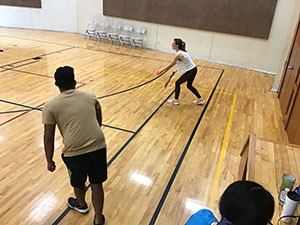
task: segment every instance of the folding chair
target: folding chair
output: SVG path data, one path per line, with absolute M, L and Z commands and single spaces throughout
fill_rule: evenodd
M 107 34 L 108 38 L 108 40 L 112 43 L 118 44 L 120 43 L 119 38 L 120 31 L 121 29 L 121 25 L 113 25 L 111 31 L 113 31 Z
M 95 34 L 96 28 L 98 24 L 97 20 L 92 20 L 92 22 L 88 24 L 85 34 L 90 38 L 92 38 L 96 36 L 96 32 Z
M 98 29 L 96 29 L 96 35 L 99 40 L 103 40 L 107 41 L 108 39 L 107 33 L 109 26 L 109 24 L 105 22 L 101 23 L 100 22 L 100 26 L 99 24 Z
M 133 30 L 133 27 L 129 25 L 126 25 L 125 27 L 124 25 L 123 34 L 119 35 L 120 43 L 123 45 L 131 45 L 131 34 Z
M 143 46 L 144 35 L 146 34 L 146 29 L 143 27 L 141 27 L 137 29 L 135 33 L 136 33 L 136 36 L 134 37 L 132 37 L 132 44 L 134 47 L 138 47 L 142 48 Z

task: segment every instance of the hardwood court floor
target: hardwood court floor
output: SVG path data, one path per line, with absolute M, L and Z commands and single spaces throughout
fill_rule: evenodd
M 174 78 L 167 88 L 162 88 L 168 74 L 156 79 L 155 71 L 164 66 L 171 60 L 172 55 L 148 50 L 123 47 L 86 39 L 82 35 L 53 32 L 0 28 L 0 49 L 4 50 L 0 55 L 0 193 L 0 224 L 54 224 L 92 224 L 93 211 L 86 215 L 81 215 L 73 211 L 66 211 L 66 199 L 73 194 L 65 167 L 60 158 L 62 146 L 60 134 L 56 131 L 56 148 L 54 160 L 58 166 L 54 173 L 47 172 L 42 143 L 43 129 L 41 121 L 41 111 L 44 103 L 60 93 L 54 84 L 53 75 L 56 68 L 65 65 L 74 66 L 79 89 L 92 92 L 99 97 L 103 113 L 103 129 L 108 146 L 108 169 L 109 177 L 104 186 L 105 192 L 105 201 L 104 212 L 108 224 L 157 224 L 164 225 L 184 224 L 192 213 L 203 207 L 210 207 L 217 213 L 218 199 L 226 187 L 237 178 L 239 162 L 239 154 L 250 132 L 256 133 L 258 137 L 276 141 L 287 142 L 287 136 L 281 125 L 282 117 L 276 93 L 268 92 L 275 78 L 271 75 L 197 60 L 198 74 L 194 83 L 207 102 L 205 106 L 196 106 L 191 104 L 195 97 L 183 85 L 180 98 L 181 106 L 172 106 L 165 103 L 174 90 Z M 87 192 L 87 202 L 91 207 L 90 188 Z M 36 60 L 31 58 L 42 57 Z

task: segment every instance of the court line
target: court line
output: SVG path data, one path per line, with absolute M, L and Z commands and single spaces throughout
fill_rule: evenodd
M 30 109 L 17 110 L 13 111 L 8 111 L 0 112 L 0 114 L 5 114 L 21 112 L 25 112 L 29 111 L 36 110 L 42 111 L 42 108 L 36 108 L 20 104 L 0 99 L 0 101 L 6 103 L 15 105 L 25 107 Z M 107 127 L 109 128 L 118 130 L 130 133 L 134 133 L 136 132 L 125 129 L 116 127 L 110 125 L 102 124 L 102 126 Z
M 29 78 L 33 76 L 30 75 L 28 76 L 26 76 L 12 81 L 5 83 L 1 85 L 0 84 L 0 88 L 3 87 L 7 86 L 11 84 L 17 83 L 18 82 Z
M 69 50 L 74 48 L 75 47 L 70 47 L 68 48 L 67 48 L 59 50 L 53 52 L 47 53 L 41 55 L 35 56 L 21 60 L 7 64 L 3 65 L 1 65 L 1 67 L 8 66 L 22 62 L 24 62 L 32 59 L 36 57 L 40 57 L 47 56 L 53 54 L 59 53 L 60 52 Z M 2 36 L 1 34 L 0 36 Z
M 148 83 L 151 82 L 161 76 L 165 74 L 166 72 L 158 76 L 153 79 L 142 78 L 134 76 L 129 75 L 125 75 L 117 73 L 108 72 L 99 70 L 99 71 L 96 72 L 107 74 L 110 74 L 120 76 L 137 79 L 144 80 L 148 81 Z M 16 72 L 25 73 L 37 76 L 45 77 L 50 78 L 54 78 L 54 77 L 47 75 L 36 73 L 21 70 L 13 69 L 9 69 Z M 98 99 L 107 97 L 122 93 L 127 91 L 127 89 L 119 92 L 110 94 L 103 96 L 98 97 Z M 216 93 L 224 94 L 229 95 L 233 95 L 233 93 L 221 91 L 216 91 Z M 211 92 L 213 90 L 211 89 L 201 88 L 197 88 L 202 91 L 207 91 Z M 77 83 L 81 84 L 85 84 L 87 83 L 77 81 Z M 160 81 L 155 81 L 163 84 L 166 82 Z M 138 87 L 132 87 L 131 90 L 136 88 Z M 170 84 L 174 84 L 174 82 L 170 82 Z M 1 69 L 1 65 L 0 67 Z M 145 85 L 144 83 L 143 85 Z
M 125 74 L 117 73 L 113 72 L 105 71 L 98 69 L 100 70 L 95 70 L 81 69 L 82 71 L 91 72 L 96 72 L 104 74 L 108 74 L 118 76 L 129 78 L 132 78 L 140 80 L 147 81 L 152 80 L 148 78 L 142 78 L 138 76 L 134 76 Z M 155 81 L 159 83 L 165 84 L 165 82 L 163 81 Z M 210 89 L 206 89 L 210 91 L 212 90 Z M 174 85 L 174 82 L 170 82 L 173 83 Z M 210 69 L 212 68 L 207 68 Z M 169 71 L 165 72 L 166 73 Z
M 21 104 L 16 103 L 7 101 L 5 100 L 0 99 L 0 101 L 7 103 L 13 104 L 16 105 L 25 107 L 38 110 L 41 111 L 42 111 L 42 108 L 38 108 L 44 105 L 45 104 L 47 103 L 45 102 L 35 107 L 26 106 Z M 1 123 L 0 122 L 0 126 L 7 124 L 7 123 L 12 121 L 32 111 L 33 110 L 29 111 L 28 111 L 18 115 L 8 120 Z M 82 84 L 76 87 L 75 89 L 77 89 L 85 85 L 85 83 L 82 83 Z
M 16 116 L 8 120 L 1 123 L 0 122 L 0 126 L 2 126 L 20 117 L 32 111 L 31 109 L 31 111 L 27 111 Z M 39 105 L 35 108 L 37 108 L 45 104 L 46 103 L 43 103 Z
M 159 75 L 154 78 L 143 83 L 133 87 L 117 92 L 109 94 L 102 96 L 96 98 L 99 99 L 110 97 L 118 94 L 119 94 L 127 92 L 135 89 L 145 85 L 157 79 L 166 73 L 167 72 L 163 72 L 163 73 Z
M 7 114 L 21 112 L 30 111 L 34 109 L 24 109 L 22 110 L 18 110 L 10 111 L 6 111 L 0 112 L 0 114 Z
M 138 88 L 147 84 L 157 79 L 166 73 L 167 72 L 165 72 L 160 75 L 139 85 L 133 87 L 125 90 L 110 94 L 103 96 L 98 97 L 97 99 L 100 99 L 112 96 L 130 91 L 131 90 Z M 11 69 L 12 71 L 29 74 L 44 77 L 49 78 L 53 78 L 53 77 L 46 75 L 36 73 L 25 71 L 13 69 Z M 33 76 L 28 76 L 15 81 L 10 82 L 5 85 L 0 86 L 1 87 L 19 81 Z M 87 83 L 81 82 L 76 82 L 82 85 L 77 86 L 76 89 L 77 89 L 85 85 Z M 217 91 L 217 93 L 230 94 L 232 93 Z M 200 88 L 200 90 L 208 91 L 212 91 L 209 89 L 204 89 Z M 0 124 L 0 126 L 1 126 L 12 120 L 10 120 Z M 19 106 L 27 107 L 29 106 L 26 106 L 19 104 Z M 14 119 L 20 117 L 18 116 L 15 117 L 11 119 Z M 17 103 L 10 103 L 13 104 L 17 105 Z M 111 74 L 110 72 L 106 72 L 106 73 Z M 43 110 L 41 109 L 36 109 L 39 110 Z M 35 108 L 31 107 L 29 108 L 33 108 L 33 109 Z M 24 112 L 23 116 L 25 114 Z M 4 101 L 3 99 L 2 101 Z M 120 129 L 122 129 L 121 127 Z
M 81 84 L 79 85 L 74 89 L 78 89 L 87 84 L 82 82 L 81 82 L 77 82 Z
M 156 109 L 146 120 L 136 131 L 127 141 L 120 149 L 111 159 L 108 163 L 108 166 L 112 164 L 112 163 L 121 153 L 125 148 L 132 140 L 141 130 L 149 121 L 157 112 L 170 97 L 175 91 L 172 91 L 169 95 Z
M 108 72 L 104 71 L 96 70 L 96 72 L 107 74 L 109 74 L 119 76 L 131 78 L 147 81 L 151 82 L 154 79 L 141 78 L 136 76 L 120 74 L 121 73 L 116 73 Z M 228 95 L 233 95 L 233 93 L 221 91 L 216 91 L 216 93 L 218 93 Z M 127 91 L 127 89 L 116 93 L 106 95 L 109 97 L 109 96 L 118 94 L 123 93 Z M 203 91 L 207 91 L 211 92 L 212 90 L 213 89 L 199 88 L 197 89 Z M 163 81 L 155 81 L 164 84 L 166 83 Z M 130 90 L 137 88 L 138 88 L 136 85 L 134 88 L 133 86 Z M 170 82 L 170 84 L 175 84 L 175 82 Z M 99 97 L 97 98 L 102 98 L 107 96 L 105 95 L 105 96 Z M 167 72 L 164 72 L 164 73 L 159 76 L 161 76 Z M 141 84 L 139 85 L 143 85 L 145 84 Z M 88 71 L 87 69 L 86 71 Z
M 98 72 L 100 73 L 112 75 L 124 77 L 128 78 L 132 78 L 136 80 L 148 81 L 153 80 L 148 78 L 143 78 L 136 76 L 129 75 L 117 73 L 105 71 L 97 70 L 94 72 Z M 166 82 L 160 81 L 155 81 L 163 84 Z M 86 71 L 88 71 L 87 69 Z
M 1 65 L 0 68 L 4 69 L 5 70 L 1 70 L 0 73 L 3 72 L 14 69 L 14 68 L 18 68 L 24 66 L 33 64 L 39 62 L 37 61 L 34 61 L 27 63 L 16 66 L 9 68 L 4 68 L 8 66 L 2 67 Z
M 36 76 L 44 77 L 54 79 L 54 76 L 51 76 L 37 73 L 31 72 L 20 70 L 18 70 L 13 68 L 11 69 L 7 69 L 5 70 L 10 70 L 16 72 L 28 74 Z M 76 89 L 81 87 L 82 86 L 86 84 L 87 83 L 83 82 L 75 81 L 79 84 L 82 84 L 78 86 L 77 85 Z M 2 68 L 1 65 L 0 68 Z
M 237 95 L 235 93 L 234 95 L 233 102 L 231 108 L 230 114 L 228 120 L 225 133 L 220 154 L 218 161 L 217 167 L 217 171 L 214 180 L 214 182 L 210 198 L 209 207 L 210 208 L 212 208 L 215 200 L 217 189 L 219 183 L 219 179 L 221 174 L 223 162 L 225 155 L 226 151 L 226 147 L 228 139 L 230 129 L 232 121 L 232 119 L 236 102 Z
M 116 55 L 128 56 L 138 58 L 152 60 L 162 62 L 170 62 L 171 58 L 170 60 L 164 60 L 156 58 L 144 57 L 135 55 L 125 54 L 126 53 L 111 52 L 103 50 L 91 49 L 83 47 L 71 45 L 63 44 L 54 42 L 50 42 L 46 41 L 38 40 L 27 38 L 18 37 L 7 35 L 0 35 L 0 36 L 13 38 L 18 39 L 31 41 L 35 42 L 39 42 L 56 45 L 67 46 L 74 48 L 83 49 L 90 51 L 103 52 Z M 207 66 L 204 66 L 196 65 L 203 68 L 208 68 L 218 70 L 222 70 L 222 68 L 211 67 Z M 152 50 L 150 49 L 144 49 L 147 50 Z M 203 60 L 200 60 L 196 59 L 196 60 L 201 61 Z M 163 53 L 166 54 L 168 53 Z M 82 36 L 84 36 L 83 34 Z M 153 49 L 152 51 L 154 51 Z
M 0 98 L 0 102 L 2 102 L 15 105 L 18 106 L 24 107 L 29 109 L 22 110 L 8 111 L 4 112 L 0 112 L 0 114 L 5 114 L 12 113 L 23 112 L 25 111 L 26 113 L 23 113 L 5 122 L 0 124 L 0 126 L 1 126 L 9 122 L 14 119 L 15 119 L 29 112 L 29 111 L 36 110 L 42 111 L 43 108 L 37 108 L 39 107 L 45 104 L 46 103 L 43 103 L 37 107 L 33 107 L 17 103 L 1 99 Z M 109 125 L 101 124 L 105 127 L 107 127 L 109 128 L 118 130 L 130 133 L 134 133 L 136 132 L 125 129 L 116 127 Z M 77 89 L 85 85 L 85 83 L 82 83 L 82 84 L 76 87 L 76 89 Z
M 114 161 L 124 150 L 128 145 L 134 138 L 142 129 L 149 121 L 157 112 L 170 97 L 174 92 L 173 90 L 170 95 L 159 105 L 156 109 L 145 121 L 134 133 L 125 143 L 119 150 L 110 160 L 107 164 L 107 167 L 109 167 Z M 71 210 L 68 206 L 62 213 L 52 224 L 53 225 L 57 225 L 68 213 Z M 89 185 L 88 184 L 87 189 L 91 186 Z
M 112 126 L 108 125 L 102 124 L 102 126 L 110 128 L 115 129 L 126 132 L 131 133 L 136 133 L 133 131 L 125 129 Z
M 205 105 L 196 124 L 186 145 L 174 170 L 168 183 L 159 202 L 151 219 L 149 225 L 153 225 L 156 221 L 165 201 L 173 183 L 180 168 L 186 154 L 189 148 L 198 128 L 202 119 L 203 118 L 209 104 L 215 92 L 216 88 L 220 81 L 223 75 L 224 71 L 223 69 L 222 71 Z
M 25 107 L 23 108 L 28 108 L 32 110 L 37 110 L 42 111 L 42 109 L 35 107 L 33 107 L 17 103 L 1 99 L 0 98 L 0 102 L 7 103 L 8 104 L 12 104 L 18 106 Z

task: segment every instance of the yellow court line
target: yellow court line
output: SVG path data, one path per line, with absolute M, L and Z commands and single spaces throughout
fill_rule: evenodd
M 31 75 L 27 75 L 29 76 L 26 76 L 22 78 L 15 80 L 9 82 L 4 84 L 0 85 L 0 88 L 3 87 L 7 86 L 14 83 L 27 79 L 33 76 Z
M 236 94 L 233 94 L 234 97 L 233 100 L 230 113 L 227 124 L 225 134 L 223 141 L 221 150 L 217 166 L 216 175 L 215 175 L 213 187 L 210 198 L 209 207 L 210 208 L 212 209 L 216 196 L 217 188 L 219 183 L 219 179 L 221 174 L 223 161 L 225 156 L 226 150 L 226 146 L 228 138 L 230 128 L 232 120 L 234 110 L 237 96 Z
M 216 93 L 227 95 L 236 95 L 233 93 L 220 91 L 216 91 Z M 207 91 L 211 92 L 212 90 L 213 89 L 200 88 L 196 88 L 202 91 Z
M 229 92 L 220 91 L 216 91 L 216 93 L 218 93 L 226 95 L 232 95 L 232 96 L 236 95 L 236 94 Z

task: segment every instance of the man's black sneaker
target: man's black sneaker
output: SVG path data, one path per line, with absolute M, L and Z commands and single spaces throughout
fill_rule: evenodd
M 77 211 L 83 214 L 85 214 L 89 212 L 89 208 L 88 208 L 87 204 L 84 206 L 80 206 L 78 200 L 74 198 L 70 197 L 68 200 L 68 207 Z

